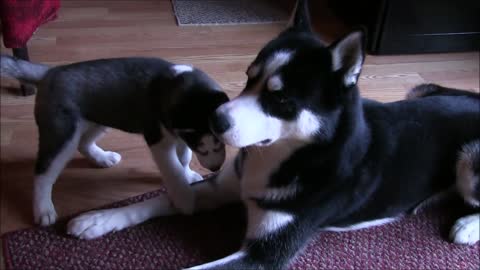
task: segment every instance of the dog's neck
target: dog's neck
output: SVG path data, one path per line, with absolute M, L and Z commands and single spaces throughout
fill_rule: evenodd
M 367 152 L 371 141 L 371 132 L 365 119 L 362 100 L 360 96 L 358 88 L 354 87 L 357 89 L 352 89 L 351 96 L 346 100 L 336 124 L 335 134 L 330 142 L 330 149 L 337 151 L 340 156 L 340 167 L 354 167 L 363 159 Z

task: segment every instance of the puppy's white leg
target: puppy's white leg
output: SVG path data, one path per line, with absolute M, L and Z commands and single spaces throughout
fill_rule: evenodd
M 80 142 L 78 150 L 87 158 L 98 166 L 104 168 L 111 167 L 119 163 L 121 159 L 121 155 L 115 152 L 109 151 L 105 151 L 96 144 L 96 142 L 106 131 L 106 127 L 92 123 L 88 123 L 88 127 L 82 136 Z
M 456 221 L 450 232 L 450 237 L 454 243 L 461 244 L 466 244 L 471 245 L 475 243 L 480 240 L 480 214 L 475 214 L 467 216 L 461 218 Z
M 187 176 L 187 181 L 190 183 L 196 182 L 202 180 L 203 178 L 201 175 L 194 171 L 190 168 L 190 164 L 192 157 L 192 152 L 190 148 L 182 141 L 178 139 L 177 146 L 177 155 L 180 162 L 184 168 L 185 172 Z
M 40 153 L 37 162 L 37 168 L 45 166 L 40 164 L 47 164 L 41 173 L 36 173 L 34 181 L 33 202 L 34 223 L 46 226 L 55 223 L 57 216 L 52 200 L 52 189 L 55 182 L 59 175 L 73 155 L 78 145 L 81 132 L 79 128 L 77 128 L 70 140 L 65 141 L 51 142 L 40 141 Z M 56 154 L 52 153 L 51 147 L 44 147 L 44 145 L 48 145 L 52 143 L 64 144 Z M 39 137 L 42 141 L 42 136 Z
M 163 136 L 158 142 L 149 146 L 153 158 L 163 176 L 163 180 L 169 196 L 173 202 L 174 206 L 178 208 L 183 214 L 190 214 L 193 212 L 194 204 L 194 194 L 189 184 L 190 181 L 186 172 L 177 155 L 177 145 L 178 141 L 168 131 L 164 130 L 162 134 Z
M 171 215 L 179 213 L 177 209 L 173 207 L 170 201 L 166 195 L 162 194 L 157 197 L 138 203 L 123 207 L 110 209 L 87 212 L 71 220 L 68 224 L 68 233 L 83 239 L 91 239 L 141 223 L 154 217 Z M 229 202 L 239 200 L 239 181 L 235 177 L 233 171 L 223 170 L 219 175 L 213 176 L 203 181 L 195 183 L 192 188 L 196 195 L 195 207 L 195 211 L 216 208 Z

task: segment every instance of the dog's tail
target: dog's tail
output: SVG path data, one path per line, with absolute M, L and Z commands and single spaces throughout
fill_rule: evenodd
M 470 91 L 451 88 L 445 87 L 435 84 L 428 83 L 430 84 L 421 84 L 411 89 L 406 95 L 406 99 L 416 99 L 429 96 L 467 96 L 476 98 L 480 97 L 479 93 L 474 92 Z
M 22 60 L 6 55 L 1 54 L 0 57 L 0 75 L 8 77 L 15 78 L 23 82 L 34 84 L 42 80 L 50 68 L 48 66 L 40 64 L 36 64 L 26 61 Z

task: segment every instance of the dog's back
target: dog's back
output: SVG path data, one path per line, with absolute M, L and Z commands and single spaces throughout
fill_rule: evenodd
M 138 58 L 115 58 L 117 59 L 93 60 L 61 66 L 50 69 L 38 86 L 38 90 L 36 106 L 37 115 L 50 115 L 46 111 L 57 110 L 61 107 L 78 113 L 88 120 L 122 130 L 132 132 L 141 132 L 142 121 L 148 113 L 147 103 L 150 85 L 154 78 L 167 80 L 168 69 L 171 64 L 160 59 Z M 135 119 L 135 121 L 125 121 L 125 119 Z
M 454 185 L 456 160 L 463 145 L 480 138 L 480 96 L 434 96 L 385 104 L 367 100 L 364 101 L 365 118 L 372 133 L 370 149 L 364 160 L 368 163 L 374 161 L 378 163 L 379 173 L 383 179 L 365 207 L 371 210 L 358 217 L 358 221 L 367 220 L 372 217 L 393 216 L 410 210 L 422 201 L 436 193 L 446 189 Z

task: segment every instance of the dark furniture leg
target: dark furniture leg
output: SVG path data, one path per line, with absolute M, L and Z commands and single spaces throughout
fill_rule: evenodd
M 27 47 L 23 47 L 21 48 L 14 48 L 12 49 L 13 53 L 14 56 L 20 59 L 24 60 L 29 61 L 29 58 L 28 51 Z M 34 86 L 22 83 L 21 86 L 21 91 L 23 96 L 27 96 L 35 94 L 35 88 Z

